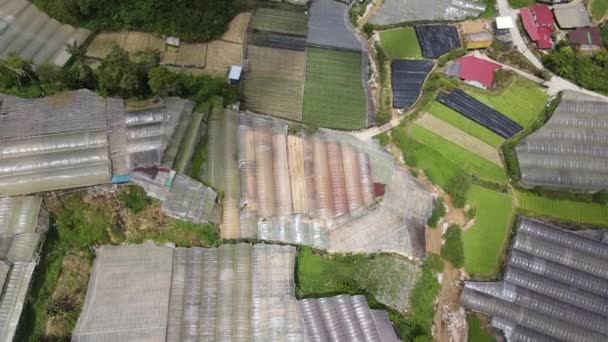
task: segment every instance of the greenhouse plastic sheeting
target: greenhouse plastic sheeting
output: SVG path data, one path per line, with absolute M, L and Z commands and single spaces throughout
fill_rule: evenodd
M 170 216 L 196 223 L 205 223 L 213 221 L 214 215 L 215 202 L 217 195 L 212 189 L 207 187 L 200 182 L 182 174 L 177 174 L 173 181 L 168 195 L 162 204 L 162 210 Z
M 309 30 L 308 37 L 308 45 L 325 46 L 340 49 L 362 51 L 363 45 L 352 28 L 348 16 L 348 4 L 331 0 L 312 0 L 312 4 L 310 10 L 310 17 L 308 25 Z
M 373 183 L 370 164 L 369 157 L 364 153 L 358 153 L 357 157 L 360 175 L 362 196 L 364 204 L 367 206 L 371 205 L 374 201 L 375 196 L 373 189 Z
M 272 150 L 273 172 L 275 183 L 276 215 L 281 216 L 291 215 L 293 211 L 290 176 L 289 171 L 287 144 L 287 126 L 275 124 L 272 129 Z
M 223 133 L 225 141 L 222 152 L 224 155 L 223 160 L 223 167 L 218 170 L 222 173 L 225 180 L 224 193 L 224 211 L 221 234 L 223 238 L 237 238 L 242 237 L 240 233 L 240 188 L 239 171 L 237 157 L 237 124 L 238 120 L 236 111 L 228 109 L 224 111 L 224 126 Z
M 603 234 L 590 234 L 568 231 L 555 225 L 528 218 L 520 218 L 519 224 L 507 265 L 504 280 L 499 283 L 481 283 L 467 282 L 460 301 L 468 308 L 493 316 L 493 325 L 511 335 L 531 336 L 538 340 L 603 341 L 608 338 L 608 328 L 605 323 L 608 312 L 608 275 L 605 271 L 605 265 L 608 261 L 608 244 L 602 241 Z
M 352 147 L 345 143 L 341 143 L 341 151 L 343 163 L 345 187 L 348 205 L 348 209 L 351 214 L 357 213 L 363 206 L 363 202 L 361 188 L 361 184 L 359 166 L 356 152 Z
M 66 45 L 71 45 L 75 42 L 78 46 L 84 43 L 91 32 L 85 29 L 77 29 L 71 26 L 61 24 L 40 10 L 33 4 L 25 0 L 0 1 L 0 25 L 2 29 L 0 36 L 0 52 L 2 58 L 6 58 L 9 52 L 15 52 L 23 58 L 29 60 L 33 60 L 36 65 L 51 63 L 61 67 L 67 62 L 70 56 L 67 52 Z
M 32 276 L 37 263 L 34 261 L 32 262 L 20 262 L 14 263 L 4 285 L 4 289 L 0 301 L 0 339 L 4 341 L 12 341 L 14 337 L 20 318 L 21 314 L 26 298 Z
M 304 163 L 304 169 L 306 186 L 306 190 L 308 202 L 307 209 L 308 207 L 308 214 L 312 217 L 318 217 L 318 204 L 316 200 L 316 189 L 314 171 L 314 165 L 313 148 L 312 139 L 308 136 L 302 136 L 302 144 Z
M 345 177 L 342 159 L 341 150 L 339 143 L 333 141 L 327 142 L 327 151 L 328 165 L 331 187 L 333 194 L 332 198 L 333 200 L 334 216 L 338 217 L 344 215 L 348 212 L 348 207 L 346 193 Z
M 387 328 L 386 321 L 381 322 L 379 327 L 374 320 L 375 313 L 370 309 L 364 296 L 359 295 L 355 296 L 344 295 L 340 295 L 335 297 L 312 299 L 304 299 L 299 301 L 300 308 L 305 321 L 308 335 L 311 341 L 359 341 L 382 342 L 394 342 L 399 341 L 393 330 L 392 334 Z M 388 326 L 393 329 L 389 321 Z
M 300 136 L 289 135 L 287 138 L 288 147 L 289 169 L 290 183 L 293 205 L 293 210 L 295 214 L 308 214 L 308 195 L 304 159 L 304 149 L 302 139 Z
M 192 119 L 190 122 L 186 133 L 183 137 L 179 151 L 175 160 L 174 168 L 176 172 L 181 173 L 185 172 L 186 169 L 192 159 L 194 153 L 197 145 L 201 138 L 201 127 L 204 114 L 202 113 L 196 112 L 191 115 Z
M 327 247 L 328 234 L 326 226 L 317 220 L 311 219 L 304 215 L 295 215 L 291 216 L 279 217 L 258 222 L 258 235 L 259 239 L 267 241 L 285 242 L 289 243 L 307 245 L 322 249 Z
M 544 186 L 554 188 L 563 188 L 581 190 L 599 190 L 608 188 L 608 173 L 605 161 L 608 157 L 608 103 L 600 99 L 575 92 L 567 91 L 563 93 L 561 102 L 546 125 L 528 137 L 517 146 L 516 150 L 521 172 L 522 183 L 527 186 Z
M 272 135 L 272 131 L 271 122 L 264 120 L 254 120 L 255 140 L 256 172 L 257 191 L 259 203 L 259 215 L 263 218 L 267 218 L 275 216 L 276 210 L 275 183 L 274 182 L 275 178 L 273 174 Z
M 206 170 L 204 177 L 219 193 L 225 190 L 225 180 L 224 176 L 225 162 L 226 157 L 225 152 L 226 137 L 224 134 L 226 118 L 224 115 L 223 109 L 217 108 L 213 108 L 213 109 L 208 122 L 207 145 L 208 154 L 207 155 Z

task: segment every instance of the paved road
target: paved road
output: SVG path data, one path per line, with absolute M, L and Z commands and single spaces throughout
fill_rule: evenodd
M 515 24 L 514 27 L 510 30 L 513 41 L 513 43 L 522 54 L 537 68 L 542 69 L 543 67 L 541 62 L 528 48 L 523 38 L 521 33 Z M 500 16 L 508 16 L 512 17 L 514 23 L 516 23 L 520 11 L 516 9 L 512 9 L 509 5 L 507 0 L 497 0 L 497 5 Z

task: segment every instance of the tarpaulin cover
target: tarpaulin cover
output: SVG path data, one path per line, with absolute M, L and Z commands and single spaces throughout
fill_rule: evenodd
M 461 44 L 458 32 L 455 26 L 447 25 L 416 25 L 415 29 L 422 52 L 422 55 L 426 58 L 435 59 L 448 52 L 453 49 L 461 47 Z
M 433 64 L 431 61 L 421 60 L 394 60 L 391 65 L 391 77 L 393 96 L 393 107 L 398 108 L 409 108 L 416 102 L 420 94 L 424 82 L 428 74 L 433 69 Z

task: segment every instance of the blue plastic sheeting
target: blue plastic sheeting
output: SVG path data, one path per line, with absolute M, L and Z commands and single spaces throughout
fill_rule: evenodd
M 424 82 L 428 74 L 433 69 L 433 64 L 431 61 L 423 60 L 397 60 L 392 62 L 391 67 L 391 77 L 393 96 L 393 108 L 409 108 L 416 102 L 420 94 Z
M 111 182 L 114 183 L 126 183 L 130 181 L 131 179 L 130 175 L 126 174 L 128 175 L 122 175 L 114 176 L 111 178 Z

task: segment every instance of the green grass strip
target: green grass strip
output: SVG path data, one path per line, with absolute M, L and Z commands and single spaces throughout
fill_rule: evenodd
M 534 194 L 530 192 L 521 191 L 517 193 L 517 198 L 519 203 L 519 207 L 523 214 L 531 216 L 537 216 L 556 219 L 573 222 L 574 223 L 600 225 L 608 225 L 608 206 L 597 203 L 586 202 L 563 199 L 554 199 Z
M 592 0 L 591 5 L 591 13 L 593 17 L 596 21 L 601 21 L 608 11 L 608 0 Z
M 462 167 L 464 170 L 481 178 L 503 184 L 507 181 L 505 172 L 503 168 L 468 150 L 463 148 L 416 124 L 411 129 L 411 137 L 433 149 Z
M 429 113 L 438 118 L 485 142 L 490 145 L 497 148 L 504 142 L 503 138 L 486 128 L 467 118 L 463 115 L 438 102 L 434 102 L 429 110 Z
M 513 213 L 513 199 L 511 195 L 491 190 L 476 185 L 472 185 L 467 195 L 467 204 L 477 209 L 474 225 L 465 232 L 463 238 L 465 261 L 464 259 L 465 270 L 476 278 L 492 278 L 499 272 L 501 259 L 504 252 Z

